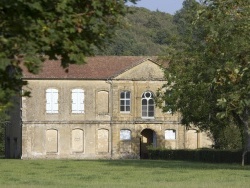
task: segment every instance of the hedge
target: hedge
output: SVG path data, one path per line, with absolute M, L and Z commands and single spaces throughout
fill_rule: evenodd
M 149 158 L 152 159 L 171 160 L 175 160 L 196 161 L 204 162 L 219 163 L 241 163 L 242 159 L 242 151 L 237 150 L 224 150 L 204 149 L 191 150 L 183 149 L 175 150 L 165 149 L 151 148 L 147 151 L 149 151 Z M 248 152 L 245 158 L 245 164 L 250 164 L 250 152 Z

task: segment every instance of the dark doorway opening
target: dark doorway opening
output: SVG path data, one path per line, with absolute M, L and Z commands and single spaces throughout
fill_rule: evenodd
M 140 158 L 143 159 L 148 159 L 149 157 L 148 147 L 153 146 L 151 147 L 156 147 L 156 135 L 155 131 L 154 131 L 150 129 L 145 129 L 141 132 L 140 147 Z

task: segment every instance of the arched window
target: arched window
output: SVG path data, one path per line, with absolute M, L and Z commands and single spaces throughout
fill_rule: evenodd
M 101 90 L 97 92 L 97 113 L 101 115 L 108 114 L 109 112 L 109 92 L 104 90 Z
M 130 91 L 122 91 L 120 94 L 120 112 L 125 113 L 129 113 L 130 111 L 131 100 L 130 97 Z
M 58 151 L 58 130 L 53 129 L 50 129 L 46 130 L 46 152 L 51 153 L 57 153 Z
M 154 116 L 155 103 L 153 97 L 153 93 L 149 91 L 147 91 L 142 94 L 142 118 L 153 118 Z
M 71 135 L 71 139 L 72 139 L 71 143 L 72 151 L 75 152 L 84 152 L 84 131 L 80 129 L 77 128 L 77 129 L 72 130 Z
M 73 89 L 72 92 L 72 113 L 84 113 L 84 90 L 82 89 Z
M 58 91 L 59 90 L 55 89 L 49 88 L 51 89 L 47 89 L 46 92 L 46 113 L 58 113 Z

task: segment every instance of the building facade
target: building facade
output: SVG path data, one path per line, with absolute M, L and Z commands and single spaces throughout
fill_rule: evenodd
M 106 158 L 120 159 L 121 158 L 148 158 L 147 147 L 157 147 L 174 149 L 211 147 L 212 143 L 206 133 L 198 131 L 194 129 L 188 130 L 180 124 L 180 118 L 179 114 L 164 113 L 161 109 L 156 107 L 154 99 L 156 92 L 165 82 L 163 69 L 159 66 L 155 60 L 146 57 L 116 56 L 105 56 L 103 57 L 92 57 L 87 59 L 87 64 L 81 65 L 71 65 L 66 69 L 60 68 L 60 62 L 52 61 L 45 62 L 42 69 L 38 75 L 33 75 L 24 70 L 24 80 L 28 81 L 28 85 L 25 89 L 31 91 L 31 97 L 22 97 L 17 108 L 21 110 L 20 117 L 15 112 L 15 116 L 12 120 L 10 128 L 7 133 L 7 143 L 10 157 L 16 157 L 20 156 L 22 159 L 39 158 L 95 159 Z

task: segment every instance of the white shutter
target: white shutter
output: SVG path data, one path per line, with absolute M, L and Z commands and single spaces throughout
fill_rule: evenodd
M 52 106 L 52 113 L 58 113 L 58 90 L 54 89 L 51 90 L 53 90 L 52 93 L 52 101 L 53 99 Z
M 77 101 L 78 103 L 77 98 L 77 92 L 74 91 L 76 90 L 72 90 L 72 113 L 77 113 L 78 110 L 77 105 Z
M 58 113 L 58 90 L 56 89 L 47 89 L 46 92 L 46 112 L 49 113 Z
M 47 89 L 46 92 L 46 111 L 47 113 L 51 113 L 52 109 L 51 103 L 52 105 L 52 99 L 50 89 Z
M 76 89 L 72 90 L 72 113 L 84 113 L 84 90 L 80 89 Z
M 81 89 L 79 89 L 78 100 L 79 108 L 78 109 L 80 113 L 84 113 L 84 91 Z

